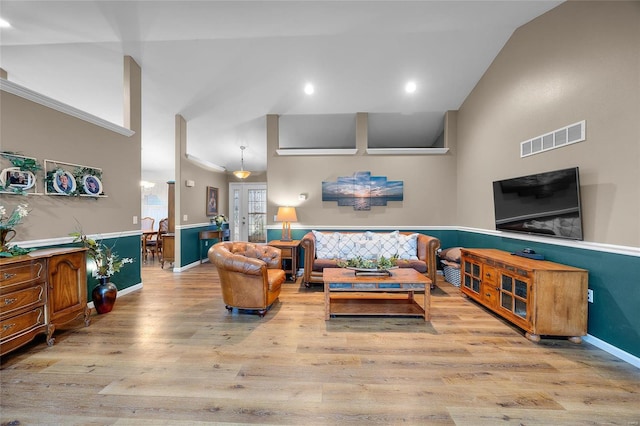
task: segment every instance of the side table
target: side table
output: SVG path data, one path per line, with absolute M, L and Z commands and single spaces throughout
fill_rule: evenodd
M 202 251 L 203 240 L 217 240 L 218 242 L 223 240 L 224 230 L 220 229 L 215 230 L 208 230 L 199 232 L 199 256 L 200 264 L 203 264 Z
M 282 268 L 285 272 L 285 274 L 290 275 L 291 280 L 295 282 L 297 274 L 298 254 L 300 244 L 300 240 L 285 241 L 279 240 L 275 240 L 268 242 L 268 245 L 279 248 L 281 251 Z

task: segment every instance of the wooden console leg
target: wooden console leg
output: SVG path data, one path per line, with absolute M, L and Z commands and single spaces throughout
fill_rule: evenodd
M 582 340 L 582 337 L 580 336 L 571 336 L 567 338 L 569 341 L 575 344 L 581 344 Z
M 541 339 L 540 335 L 536 334 L 528 333 L 528 331 L 525 335 L 527 338 L 533 342 L 539 342 Z
M 55 330 L 55 325 L 51 324 L 48 324 L 47 327 L 46 342 L 48 346 L 53 346 L 55 342 L 55 337 L 54 339 L 53 334 Z
M 90 324 L 91 320 L 90 315 L 91 317 L 91 309 L 86 306 L 85 305 L 84 316 L 84 321 L 85 327 L 88 327 Z

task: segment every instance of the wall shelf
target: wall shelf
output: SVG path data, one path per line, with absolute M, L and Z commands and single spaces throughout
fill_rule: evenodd
M 449 153 L 449 148 L 367 148 L 365 152 L 369 155 L 441 155 Z M 316 155 L 320 156 L 325 155 L 354 155 L 358 153 L 358 149 L 278 149 L 276 151 L 279 156 L 312 156 Z
M 281 156 L 294 156 L 333 155 L 355 155 L 359 150 L 355 148 L 353 149 L 280 149 L 276 150 L 277 154 Z
M 105 198 L 102 182 L 102 169 L 94 167 L 54 160 L 44 159 L 45 180 L 44 185 L 45 194 L 55 196 L 73 196 L 97 198 Z M 58 175 L 61 179 L 66 176 L 71 186 L 66 190 L 59 187 Z
M 367 148 L 365 152 L 369 155 L 442 155 L 448 153 L 449 148 Z

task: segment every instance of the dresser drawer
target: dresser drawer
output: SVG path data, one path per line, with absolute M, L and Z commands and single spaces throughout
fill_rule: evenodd
M 35 260 L 16 264 L 14 265 L 8 265 L 0 267 L 0 294 L 16 291 L 14 290 L 26 284 L 33 283 L 44 280 L 45 269 L 44 264 L 44 260 Z
M 41 306 L 27 312 L 5 320 L 0 321 L 0 340 L 5 340 L 28 330 L 44 324 L 45 323 L 44 306 Z
M 44 304 L 46 301 L 45 283 L 41 283 L 32 287 L 5 294 L 0 297 L 0 318 L 4 318 L 21 309 L 36 306 L 39 304 Z

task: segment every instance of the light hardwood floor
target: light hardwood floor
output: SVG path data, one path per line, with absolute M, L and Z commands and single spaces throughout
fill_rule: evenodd
M 143 267 L 143 290 L 119 298 L 112 313 L 92 317 L 92 324 L 86 328 L 79 325 L 56 333 L 56 345 L 47 348 L 43 338 L 1 359 L 1 423 L 6 424 L 226 424 L 359 425 L 363 424 L 554 425 L 614 424 L 640 425 L 640 370 L 586 343 L 576 345 L 561 339 L 543 339 L 538 345 L 525 339 L 522 333 L 460 295 L 457 288 L 443 281 L 432 294 L 432 320 L 426 323 L 420 318 L 337 318 L 325 322 L 321 287 L 308 289 L 299 283 L 286 283 L 278 301 L 265 317 L 227 312 L 221 300 L 217 271 L 207 263 L 179 274 L 160 269 L 157 263 Z

